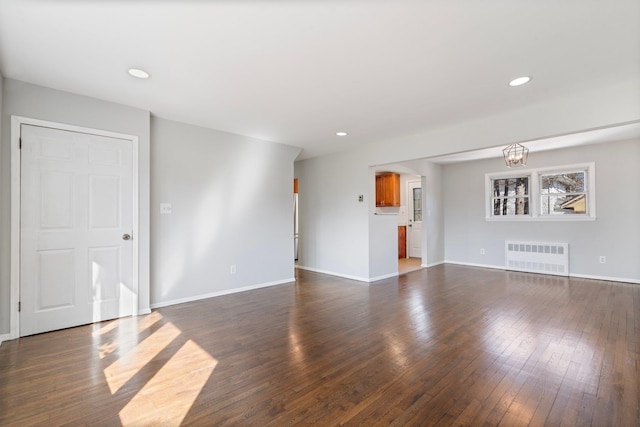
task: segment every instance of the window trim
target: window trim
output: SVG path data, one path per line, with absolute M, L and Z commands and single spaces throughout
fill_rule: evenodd
M 596 221 L 596 213 L 595 162 L 584 163 L 540 168 L 525 169 L 516 171 L 512 170 L 504 172 L 489 173 L 485 174 L 485 220 L 491 221 Z M 540 191 L 540 179 L 541 175 L 581 172 L 585 171 L 585 193 L 587 197 L 587 213 L 571 215 L 542 215 L 540 211 L 540 199 L 542 195 Z M 492 180 L 508 178 L 529 177 L 529 215 L 494 216 L 492 203 L 493 193 Z
M 517 219 L 531 217 L 532 209 L 532 190 L 531 175 L 527 173 L 523 174 L 506 173 L 504 176 L 498 176 L 498 174 L 492 174 L 486 181 L 489 199 L 488 200 L 488 209 L 487 213 L 489 217 L 494 218 L 519 218 Z M 523 178 L 527 178 L 527 195 L 503 196 L 498 197 L 494 196 L 493 191 L 494 190 L 493 181 L 501 179 L 521 179 Z M 529 213 L 520 215 L 494 215 L 494 199 L 512 199 L 525 198 L 528 202 L 528 209 Z

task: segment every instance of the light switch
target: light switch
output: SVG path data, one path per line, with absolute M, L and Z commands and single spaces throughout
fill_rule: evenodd
M 160 203 L 160 214 L 171 214 L 172 212 L 172 207 L 171 203 Z

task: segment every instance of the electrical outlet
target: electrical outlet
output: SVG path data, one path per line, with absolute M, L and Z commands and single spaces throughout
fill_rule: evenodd
M 599 258 L 599 262 L 603 264 L 606 263 L 606 256 L 600 256 Z
M 480 250 L 480 254 L 483 255 L 485 255 L 486 252 L 484 248 L 481 248 Z
M 237 268 L 235 264 L 231 265 L 230 266 L 230 274 L 232 275 L 236 274 Z

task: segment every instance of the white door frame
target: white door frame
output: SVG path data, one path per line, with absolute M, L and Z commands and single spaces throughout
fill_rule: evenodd
M 10 260 L 10 330 L 8 339 L 14 339 L 19 337 L 19 316 L 18 307 L 20 291 L 20 237 L 21 209 L 21 154 L 20 147 L 21 125 L 25 124 L 75 132 L 128 140 L 132 142 L 133 154 L 133 237 L 133 273 L 132 284 L 134 292 L 133 311 L 134 315 L 139 314 L 138 296 L 139 292 L 139 247 L 138 243 L 139 231 L 139 163 L 138 158 L 139 140 L 137 136 L 118 133 L 72 125 L 11 115 L 11 209 Z
M 408 227 L 413 224 L 413 211 L 409 208 L 413 207 L 413 194 L 411 190 L 411 185 L 418 183 L 423 189 L 422 176 L 420 179 L 408 180 L 406 184 L 407 206 L 407 233 L 406 250 L 407 258 L 411 258 L 411 234 L 412 227 Z M 424 227 L 425 209 L 424 211 L 425 202 L 424 191 L 422 191 L 421 203 L 422 219 L 420 222 L 420 241 L 421 253 L 420 258 L 424 261 L 425 256 L 424 241 L 423 237 L 425 233 Z

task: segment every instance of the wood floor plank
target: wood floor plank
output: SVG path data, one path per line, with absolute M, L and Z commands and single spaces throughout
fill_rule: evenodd
M 346 425 L 450 426 L 640 425 L 640 286 L 594 280 L 566 278 L 440 264 L 368 285 L 353 281 L 300 270 L 293 283 L 162 308 L 146 316 L 119 319 L 5 342 L 0 347 L 0 426 L 50 425 Z

